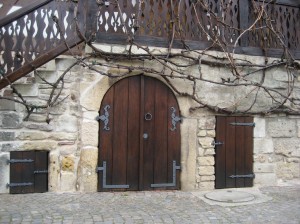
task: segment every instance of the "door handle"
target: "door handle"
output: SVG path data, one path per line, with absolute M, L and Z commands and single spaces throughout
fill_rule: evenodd
M 148 134 L 146 133 L 144 133 L 143 136 L 144 139 L 148 139 Z

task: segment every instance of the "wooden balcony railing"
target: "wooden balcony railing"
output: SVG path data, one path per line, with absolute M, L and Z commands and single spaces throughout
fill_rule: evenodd
M 31 71 L 83 41 L 83 37 L 77 33 L 76 20 L 82 34 L 86 34 L 86 39 L 101 43 L 107 43 L 128 44 L 128 34 L 134 37 L 134 41 L 143 45 L 167 47 L 172 39 L 174 48 L 184 48 L 183 43 L 188 45 L 191 49 L 204 49 L 211 46 L 215 35 L 219 36 L 226 44 L 226 50 L 231 51 L 236 42 L 235 53 L 254 55 L 265 55 L 275 57 L 281 57 L 283 53 L 283 44 L 288 48 L 296 59 L 300 59 L 300 0 L 277 0 L 275 5 L 268 0 L 177 0 L 52 0 L 27 0 L 30 4 L 23 4 L 22 8 L 15 12 L 4 17 L 0 15 L 0 89 L 23 76 Z M 244 30 L 251 26 L 257 17 L 255 6 L 263 6 L 270 18 L 271 24 L 274 28 L 272 31 L 266 27 L 265 20 L 256 23 L 249 32 L 245 32 L 241 38 L 237 39 Z M 199 1 L 208 3 L 208 10 L 200 6 Z M 0 4 L 6 4 L 11 5 L 10 1 L 0 0 Z M 216 17 L 222 17 L 223 23 L 218 22 Z M 2 7 L 1 11 L 5 11 L 9 7 Z M 220 50 L 215 45 L 211 49 Z M 222 8 L 222 4 L 227 6 Z
M 70 1 L 58 0 L 40 0 L 34 1 L 30 0 L 31 4 L 28 4 L 15 12 L 4 17 L 0 21 L 0 73 L 0 89 L 30 72 L 59 55 L 83 41 L 83 38 L 78 35 L 75 24 L 74 15 L 76 4 Z M 83 20 L 83 13 L 81 16 Z
M 98 7 L 96 1 L 90 1 L 88 9 L 91 15 L 98 15 L 98 17 L 89 17 L 88 33 L 95 33 L 96 37 L 95 41 L 102 43 L 121 43 L 125 44 L 128 36 L 124 33 L 135 34 L 135 41 L 141 44 L 145 44 L 155 46 L 167 47 L 173 34 L 172 29 L 175 24 L 175 39 L 173 47 L 183 48 L 182 39 L 190 48 L 203 49 L 212 45 L 212 37 L 217 33 L 229 44 L 228 49 L 233 46 L 237 38 L 243 30 L 250 27 L 257 17 L 256 13 L 253 7 L 252 0 L 207 0 L 202 2 L 208 2 L 210 13 L 197 3 L 195 9 L 191 3 L 196 1 L 190 0 L 144 0 L 139 10 L 139 0 L 118 0 L 119 6 L 113 1 L 103 1 L 103 5 Z M 282 57 L 282 46 L 276 35 L 280 35 L 286 45 L 293 53 L 296 58 L 300 58 L 300 2 L 296 0 L 277 0 L 275 4 L 265 4 L 269 1 L 254 0 L 255 7 L 263 6 L 270 16 L 272 23 L 277 34 L 273 33 L 261 22 L 257 23 L 250 32 L 246 32 L 239 40 L 235 52 L 253 55 L 265 55 L 278 57 Z M 212 13 L 220 17 L 224 12 L 221 7 L 221 2 L 226 4 L 226 8 L 223 22 L 228 25 L 223 25 L 215 20 L 211 14 Z

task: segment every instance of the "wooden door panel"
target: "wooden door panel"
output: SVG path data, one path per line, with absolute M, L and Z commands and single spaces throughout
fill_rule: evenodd
M 114 113 L 113 134 L 113 156 L 112 165 L 113 163 L 112 172 L 112 184 L 119 185 L 126 184 L 127 180 L 126 181 L 127 163 L 127 138 L 128 134 L 127 129 L 128 105 L 128 79 L 125 79 L 115 84 L 114 104 L 114 108 L 113 115 Z
M 249 127 L 247 128 L 245 128 L 245 167 L 244 167 L 246 175 L 247 174 L 252 174 L 253 172 L 253 128 Z M 253 185 L 253 178 L 245 178 L 244 183 L 246 188 L 247 187 L 252 187 Z M 253 118 L 251 117 L 245 117 L 245 123 L 251 123 L 253 122 Z
M 225 140 L 226 142 L 226 117 L 217 117 L 216 124 L 216 131 L 217 135 L 215 141 L 217 145 L 215 147 L 216 154 L 215 155 L 215 173 L 216 177 L 215 182 L 215 188 L 218 189 L 226 188 L 226 165 L 225 161 L 226 145 Z
M 108 189 L 103 189 L 103 171 L 102 166 L 104 161 L 107 161 L 106 180 L 106 185 L 129 185 L 129 190 L 152 190 L 151 184 L 158 183 L 168 183 L 173 181 L 173 160 L 177 160 L 177 165 L 180 165 L 180 129 L 178 124 L 178 129 L 174 132 L 169 131 L 171 117 L 170 110 L 170 103 L 177 111 L 179 115 L 179 108 L 175 96 L 167 86 L 153 78 L 141 76 L 134 76 L 122 80 L 113 85 L 105 95 L 100 108 L 100 115 L 105 114 L 104 106 L 111 105 L 109 117 L 109 124 L 112 130 L 104 130 L 104 122 L 100 119 L 99 150 L 99 156 L 98 161 L 99 169 L 99 190 L 112 190 L 114 186 Z M 174 138 L 172 141 L 168 138 Z M 179 184 L 179 173 L 178 175 L 178 182 Z
M 14 151 L 10 153 L 10 193 L 14 194 L 29 193 L 40 193 L 48 191 L 48 152 L 42 151 Z M 42 172 L 35 172 L 37 171 L 44 171 Z
M 235 127 L 236 133 L 236 139 L 235 137 L 236 145 L 236 156 L 235 160 L 236 166 L 235 175 L 242 175 L 246 174 L 245 171 L 245 127 L 241 126 L 237 126 Z M 245 183 L 244 182 L 244 178 L 239 178 L 234 180 L 236 180 L 236 187 L 244 187 Z M 236 117 L 235 122 L 238 123 L 243 123 L 245 122 L 245 118 L 243 117 Z
M 168 183 L 168 147 L 167 142 L 168 132 L 167 128 L 168 122 L 168 106 L 167 102 L 168 98 L 168 92 L 165 86 L 160 82 L 156 82 L 155 93 L 154 97 L 155 99 L 155 108 L 154 123 L 155 129 L 153 134 L 154 136 L 155 147 L 154 148 L 154 180 L 153 184 L 162 183 Z
M 36 193 L 40 193 L 47 192 L 48 190 L 48 152 L 44 151 L 36 151 L 35 155 L 34 172 L 34 192 Z
M 216 142 L 225 143 L 220 145 L 215 146 L 216 153 L 215 158 L 215 172 L 216 176 L 215 185 L 216 188 L 252 187 L 253 185 L 253 178 L 245 176 L 253 174 L 253 126 L 249 125 L 249 123 L 253 123 L 253 118 L 249 117 L 217 117 L 216 128 Z
M 168 113 L 167 127 L 168 137 L 167 135 L 168 149 L 168 157 L 167 161 L 168 167 L 168 178 L 167 182 L 172 184 L 173 178 L 173 163 L 174 159 L 176 161 L 176 165 L 180 165 L 180 148 L 181 144 L 180 133 L 180 124 L 179 120 L 175 125 L 175 128 L 172 122 L 172 114 L 175 114 L 175 116 L 180 117 L 180 111 L 175 97 L 172 91 L 168 91 L 168 102 L 167 115 Z M 176 186 L 169 188 L 170 189 L 180 189 L 180 172 L 176 172 Z
M 113 133 L 114 115 L 113 110 L 114 112 L 114 87 L 108 91 L 103 99 L 100 111 L 100 116 L 105 116 L 107 123 L 104 122 L 106 121 L 100 121 L 99 130 L 100 128 L 99 143 L 99 149 L 98 166 L 101 167 L 103 166 L 103 162 L 106 161 L 106 183 L 110 185 L 112 184 L 112 164 L 113 158 L 112 160 L 113 146 Z M 102 188 L 103 184 L 103 172 L 99 172 L 98 175 L 99 180 L 98 183 L 99 183 L 98 188 L 100 190 L 105 190 Z
M 143 139 L 143 144 L 142 148 L 143 152 L 143 161 L 144 161 L 142 169 L 143 175 L 143 180 L 142 189 L 147 190 L 152 190 L 151 185 L 154 181 L 154 157 L 155 141 L 152 140 L 155 138 L 155 123 L 152 121 L 155 121 L 155 94 L 154 96 L 155 90 L 155 80 L 148 77 L 144 77 L 144 95 L 143 93 L 144 101 L 144 113 L 142 116 L 144 117 L 143 122 L 142 120 L 144 129 L 143 133 L 148 135 L 148 137 Z M 147 113 L 150 119 L 150 113 L 152 116 L 151 120 L 145 120 L 145 116 Z
M 226 188 L 230 188 L 235 187 L 235 179 L 233 178 L 231 178 L 228 176 L 235 175 L 235 155 L 236 157 L 235 150 L 235 139 L 234 137 L 236 133 L 235 132 L 235 126 L 229 124 L 235 122 L 235 118 L 233 117 L 229 117 L 226 119 L 227 125 L 226 124 L 226 129 L 225 154 L 226 168 L 225 172 L 226 182 Z
M 129 92 L 128 113 L 128 144 L 127 165 L 128 163 L 127 170 L 127 179 L 129 186 L 130 184 L 130 189 L 135 190 L 139 190 L 139 162 L 138 158 L 140 157 L 140 143 L 141 139 L 140 126 L 140 117 L 141 111 L 140 103 L 141 101 L 140 76 L 135 76 L 130 78 L 128 88 Z

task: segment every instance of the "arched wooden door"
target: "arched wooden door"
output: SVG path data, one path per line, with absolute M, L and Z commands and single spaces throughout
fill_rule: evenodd
M 99 145 L 98 174 L 99 179 L 98 186 L 98 191 L 113 190 L 142 190 L 165 189 L 179 189 L 180 149 L 180 126 L 179 109 L 177 101 L 173 93 L 166 85 L 154 78 L 139 75 L 123 79 L 112 86 L 105 95 L 100 107 L 99 116 L 100 127 L 99 134 Z

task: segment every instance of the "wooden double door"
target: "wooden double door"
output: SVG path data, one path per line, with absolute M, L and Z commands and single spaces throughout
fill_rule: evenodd
M 99 141 L 98 176 L 98 191 L 125 190 L 144 190 L 167 189 L 179 189 L 180 151 L 180 120 L 178 103 L 172 91 L 165 84 L 154 78 L 141 75 L 123 79 L 114 84 L 105 95 L 100 107 L 99 116 Z

